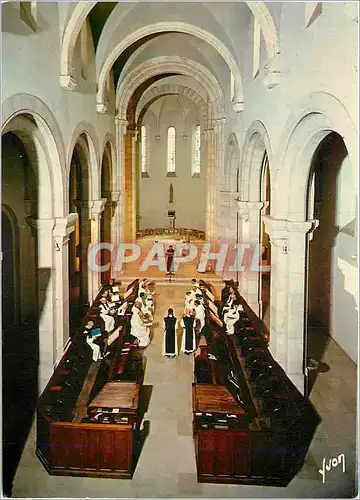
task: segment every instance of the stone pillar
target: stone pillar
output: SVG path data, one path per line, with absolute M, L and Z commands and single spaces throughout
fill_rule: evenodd
M 36 219 L 28 218 L 27 222 L 37 234 L 37 262 L 38 266 L 37 271 L 38 314 L 39 350 L 39 370 L 38 387 L 40 392 L 44 389 L 52 373 L 55 362 L 54 341 L 53 339 L 54 333 L 55 302 L 54 297 L 55 293 L 54 286 L 55 282 L 53 274 L 53 246 L 52 233 L 54 226 L 54 219 Z
M 107 199 L 103 198 L 104 199 L 89 201 L 89 213 L 91 233 L 90 238 L 90 245 L 92 246 L 100 243 L 100 238 L 101 230 L 100 223 L 101 217 L 106 205 Z M 101 273 L 92 269 L 88 268 L 88 293 L 90 305 L 98 293 L 101 284 Z
M 214 139 L 214 157 L 212 178 L 213 198 L 213 203 L 214 209 L 213 216 L 214 226 L 213 230 L 214 236 L 217 236 L 221 227 L 221 219 L 220 206 L 221 198 L 220 194 L 221 182 L 221 176 L 224 166 L 224 130 L 225 118 L 219 118 L 214 120 L 214 130 L 215 134 Z M 236 186 L 230 186 L 230 190 L 234 188 L 236 189 Z
M 117 151 L 116 164 L 112 171 L 112 190 L 113 196 L 112 201 L 117 203 L 115 207 L 113 204 L 114 210 L 112 224 L 112 241 L 117 245 L 125 240 L 125 196 L 124 198 L 125 191 L 125 137 L 127 126 L 127 120 L 117 115 L 115 119 L 116 131 L 116 147 Z
M 121 212 L 122 212 L 122 207 L 123 199 L 122 195 L 120 191 L 112 191 L 111 194 L 111 243 L 114 243 L 116 250 L 122 241 L 123 236 Z
M 272 252 L 271 288 L 270 293 L 270 343 L 269 347 L 274 357 L 284 369 L 289 377 L 299 390 L 304 394 L 305 388 L 304 359 L 305 361 L 304 343 L 305 327 L 304 323 L 306 298 L 305 281 L 307 234 L 317 227 L 316 221 L 304 221 L 304 222 L 275 219 L 269 216 L 263 216 L 266 231 L 269 235 Z
M 263 202 L 243 201 L 237 200 L 240 223 L 239 233 L 240 244 L 249 244 L 250 248 L 245 252 L 243 263 L 245 270 L 239 274 L 241 291 L 249 305 L 257 315 L 260 315 L 261 307 L 261 300 L 260 287 L 261 271 L 256 264 L 252 271 L 254 252 L 258 252 L 259 246 L 261 243 L 261 211 L 267 206 L 267 202 Z
M 125 136 L 125 173 L 124 171 L 125 179 L 124 200 L 125 210 L 124 214 L 125 234 L 125 242 L 132 242 L 136 236 L 134 233 L 134 227 L 136 227 L 136 219 L 134 209 L 136 206 L 136 190 L 135 163 L 135 148 L 136 134 L 135 130 L 128 130 Z
M 205 146 L 205 157 L 206 179 L 206 195 L 205 228 L 206 238 L 208 242 L 212 242 L 215 238 L 214 231 L 214 209 L 213 202 L 214 180 L 214 173 L 215 153 L 214 149 L 215 143 L 215 133 L 213 127 L 204 130 Z
M 55 318 L 54 343 L 55 363 L 58 363 L 62 355 L 64 347 L 69 337 L 69 272 L 68 268 L 69 264 L 69 257 L 68 244 L 71 232 L 75 231 L 75 226 L 78 215 L 77 213 L 70 213 L 67 217 L 55 219 L 55 226 L 53 230 L 54 259 L 55 277 Z
M 223 139 L 223 131 L 224 119 L 218 119 L 214 120 L 208 120 L 208 125 L 204 132 L 205 140 L 205 155 L 206 177 L 206 214 L 205 227 L 206 237 L 208 242 L 215 242 L 217 234 L 217 227 L 219 223 L 220 178 L 221 171 Z
M 138 132 L 136 129 L 132 138 L 132 220 L 131 241 L 135 241 L 136 239 L 137 222 L 136 218 L 137 210 L 137 172 L 136 163 L 137 159 L 136 150 L 136 145 L 138 138 Z

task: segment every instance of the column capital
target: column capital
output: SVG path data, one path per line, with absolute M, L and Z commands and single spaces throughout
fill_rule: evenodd
M 237 198 L 234 200 L 237 204 L 238 208 L 239 217 L 245 221 L 247 221 L 251 212 L 256 211 L 260 212 L 260 211 L 268 206 L 268 202 L 264 202 L 260 201 L 257 202 L 253 201 L 242 201 Z
M 55 223 L 54 224 L 54 219 L 37 219 L 33 217 L 27 217 L 26 220 L 26 224 L 27 222 L 28 226 L 35 230 L 40 231 L 52 231 L 54 227 Z
M 276 56 L 264 66 L 264 74 L 265 74 L 263 82 L 265 86 L 269 89 L 271 89 L 279 85 L 281 78 L 281 74 L 279 66 L 279 54 L 276 54 Z
M 78 213 L 69 213 L 66 217 L 60 218 L 55 218 L 55 225 L 53 231 L 53 235 L 55 242 L 55 249 L 59 251 L 60 247 L 67 243 L 70 235 L 75 229 L 76 222 L 78 218 Z
M 60 83 L 61 87 L 67 90 L 73 91 L 74 90 L 77 88 L 77 84 L 75 79 L 72 75 L 68 74 L 64 75 L 60 75 Z
M 294 221 L 283 219 L 277 219 L 265 214 L 263 217 L 263 221 L 265 225 L 265 229 L 270 238 L 271 244 L 278 248 L 281 248 L 282 253 L 287 254 L 288 252 L 288 238 L 294 235 L 305 235 L 313 232 L 318 227 L 319 221 L 315 219 L 307 221 Z
M 214 133 L 214 128 L 207 128 L 203 131 L 205 139 L 207 139 L 211 137 Z
M 99 114 L 106 114 L 107 110 L 107 106 L 102 102 L 97 102 L 96 105 L 96 109 Z
M 235 112 L 238 113 L 242 112 L 244 109 L 244 101 L 236 97 L 231 102 L 232 105 Z
M 98 200 L 91 200 L 87 203 L 89 203 L 89 218 L 93 220 L 95 220 L 101 217 L 101 213 L 104 211 L 107 200 L 107 198 L 102 198 Z
M 121 191 L 111 191 L 110 196 L 112 202 L 118 202 L 120 199 L 122 194 Z
M 214 131 L 217 133 L 221 132 L 221 131 L 224 126 L 226 122 L 226 118 L 224 117 L 219 117 L 221 118 L 217 118 L 213 119 Z
M 116 115 L 115 118 L 115 123 L 118 130 L 120 134 L 125 135 L 127 131 L 128 121 L 127 119 L 120 116 L 121 115 Z

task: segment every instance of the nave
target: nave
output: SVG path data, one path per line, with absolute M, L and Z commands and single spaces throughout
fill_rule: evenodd
M 349 437 L 355 432 L 356 388 L 356 366 L 331 339 L 322 360 L 330 366 L 329 372 L 319 373 L 311 395 L 311 400 L 322 418 L 311 445 L 303 468 L 287 487 L 274 487 L 204 484 L 197 483 L 195 456 L 192 434 L 191 385 L 193 381 L 193 356 L 180 355 L 174 359 L 164 358 L 161 354 L 163 336 L 162 323 L 169 307 L 173 307 L 177 318 L 182 313 L 184 293 L 187 289 L 185 284 L 157 282 L 155 300 L 156 306 L 152 342 L 143 352 L 147 359 L 144 383 L 149 402 L 143 423 L 147 435 L 132 479 L 104 479 L 49 476 L 35 456 L 35 427 L 34 423 L 24 450 L 14 482 L 13 497 L 43 498 L 58 496 L 61 490 L 61 497 L 93 497 L 97 498 L 150 497 L 221 497 L 322 497 L 327 495 L 345 497 L 353 494 L 351 477 L 355 469 L 355 445 Z M 328 474 L 324 485 L 317 470 L 322 466 L 322 457 L 333 457 L 346 452 L 346 470 L 345 477 L 340 469 L 333 469 Z M 341 405 L 337 404 L 332 397 L 333 392 L 341 392 Z M 336 443 L 331 437 L 337 435 Z

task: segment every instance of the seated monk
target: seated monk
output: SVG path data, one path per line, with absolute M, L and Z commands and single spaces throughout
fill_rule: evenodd
M 94 362 L 102 359 L 105 355 L 107 344 L 107 336 L 102 332 L 100 328 L 94 328 L 94 321 L 90 320 L 86 323 L 84 331 L 83 333 L 86 335 L 86 343 L 89 345 L 93 352 L 92 357 Z

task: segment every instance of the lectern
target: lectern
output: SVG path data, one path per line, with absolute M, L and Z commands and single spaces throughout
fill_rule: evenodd
M 171 210 L 172 211 L 168 211 L 169 228 L 171 232 L 174 232 L 175 230 L 175 221 L 176 217 L 175 215 L 175 211 Z

